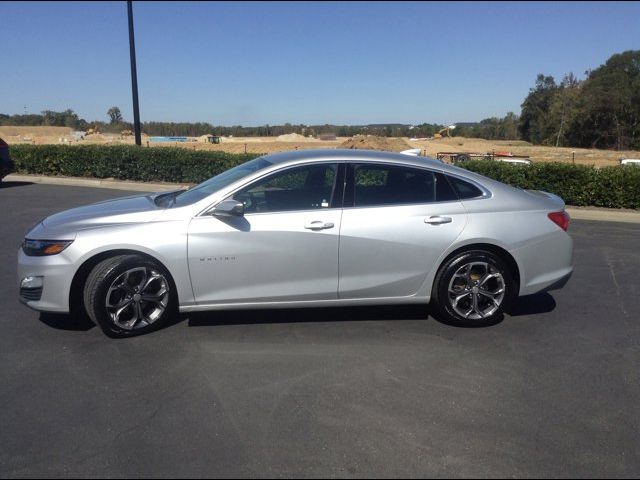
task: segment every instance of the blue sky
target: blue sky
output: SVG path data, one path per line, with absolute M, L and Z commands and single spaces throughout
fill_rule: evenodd
M 445 3 L 399 2 L 246 2 L 234 3 L 182 2 L 134 2 L 141 117 L 143 121 L 204 121 L 219 125 L 252 125 L 292 123 L 323 124 L 406 123 L 472 121 L 520 110 L 520 105 L 539 72 L 559 77 L 571 71 L 582 79 L 585 70 L 599 66 L 613 53 L 640 48 L 640 2 Z M 126 119 L 132 120 L 126 2 L 0 2 L 0 113 L 18 113 L 71 108 L 87 120 L 107 120 L 106 109 L 117 104 Z

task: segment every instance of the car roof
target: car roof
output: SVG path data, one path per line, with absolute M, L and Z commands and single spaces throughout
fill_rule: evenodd
M 274 164 L 304 161 L 328 161 L 335 160 L 358 161 L 371 161 L 388 162 L 408 165 L 427 166 L 435 167 L 441 169 L 445 164 L 439 160 L 427 157 L 402 154 L 394 152 L 353 149 L 311 149 L 307 150 L 295 150 L 276 153 L 264 156 L 264 158 Z
M 332 161 L 382 162 L 408 166 L 425 167 L 434 169 L 480 183 L 486 189 L 487 183 L 496 184 L 500 183 L 476 173 L 456 166 L 444 163 L 440 160 L 428 157 L 403 154 L 394 152 L 357 149 L 311 149 L 307 150 L 294 150 L 266 155 L 262 157 L 275 165 L 290 163 Z

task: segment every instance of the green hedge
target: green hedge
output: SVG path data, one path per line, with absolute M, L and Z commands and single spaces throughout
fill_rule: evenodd
M 157 181 L 197 183 L 229 168 L 258 156 L 258 154 L 232 154 L 214 151 L 195 151 L 184 148 L 86 145 L 81 146 L 47 145 L 42 146 L 16 145 L 11 147 L 11 154 L 18 173 L 106 178 L 141 181 Z M 554 193 L 563 198 L 568 205 L 640 209 L 640 168 L 615 166 L 597 169 L 589 166 L 557 163 L 538 163 L 528 166 L 520 166 L 485 160 L 465 162 L 462 166 L 472 171 L 521 188 L 542 190 Z
M 595 168 L 591 166 L 557 163 L 535 163 L 528 166 L 511 164 L 486 160 L 475 160 L 462 163 L 460 166 L 483 175 L 520 188 L 541 190 L 553 193 L 561 197 L 569 205 L 640 209 L 640 168 L 633 166 L 618 166 Z
M 215 151 L 195 151 L 184 148 L 170 147 L 147 148 L 132 146 L 103 146 L 97 145 L 75 146 L 53 145 L 34 146 L 30 145 L 16 145 L 11 147 L 10 154 L 15 163 L 17 173 L 104 178 L 114 178 L 123 180 L 198 183 L 225 170 L 258 156 L 258 154 L 232 154 Z

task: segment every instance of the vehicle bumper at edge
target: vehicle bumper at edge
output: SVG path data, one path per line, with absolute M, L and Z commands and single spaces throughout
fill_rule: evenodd
M 21 248 L 18 253 L 17 276 L 18 289 L 20 289 L 21 281 L 26 277 L 42 277 L 42 288 L 40 296 L 37 291 L 20 291 L 19 296 L 20 302 L 33 309 L 41 311 L 64 313 L 69 313 L 69 297 L 70 285 L 74 275 L 73 265 L 63 255 L 45 256 L 26 256 Z
M 573 271 L 573 241 L 567 233 L 559 229 L 557 231 L 544 236 L 537 242 L 532 243 L 511 252 L 521 269 L 520 295 L 528 295 L 543 291 L 556 290 L 563 287 L 569 279 Z

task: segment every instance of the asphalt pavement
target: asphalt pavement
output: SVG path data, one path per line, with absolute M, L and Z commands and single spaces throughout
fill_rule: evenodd
M 16 255 L 25 230 L 46 215 L 67 208 L 127 194 L 114 190 L 8 182 L 0 186 L 0 313 L 0 477 L 483 477 L 640 477 L 640 274 L 640 224 L 574 221 L 569 229 L 575 241 L 575 273 L 564 290 L 523 298 L 502 323 L 488 328 L 466 329 L 444 325 L 428 316 L 428 307 L 396 307 L 216 312 L 186 315 L 178 323 L 150 335 L 124 340 L 111 340 L 90 323 L 73 323 L 67 316 L 38 314 L 17 302 Z

